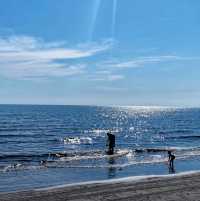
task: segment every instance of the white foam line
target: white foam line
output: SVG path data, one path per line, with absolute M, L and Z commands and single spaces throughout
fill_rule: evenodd
M 79 186 L 91 184 L 109 184 L 125 182 L 131 182 L 144 181 L 148 179 L 159 178 L 169 178 L 185 176 L 195 174 L 200 173 L 200 171 L 187 171 L 183 172 L 174 174 L 160 175 L 149 175 L 135 176 L 120 178 L 116 179 L 102 180 L 89 181 L 85 182 L 81 182 L 70 184 L 66 184 L 50 187 L 36 189 L 33 191 L 38 191 L 53 190 L 61 188 L 77 186 Z
M 131 153 L 129 150 L 123 149 L 125 150 L 117 150 L 117 152 L 115 154 L 111 155 L 96 155 L 86 156 L 82 156 L 66 157 L 61 157 L 60 160 L 54 160 L 54 162 L 65 162 L 77 160 L 82 160 L 86 159 L 84 160 L 91 159 L 97 159 L 112 158 L 116 158 L 125 156 Z

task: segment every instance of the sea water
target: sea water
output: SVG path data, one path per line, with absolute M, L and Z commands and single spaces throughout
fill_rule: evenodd
M 0 105 L 0 192 L 23 190 L 88 181 L 113 179 L 131 176 L 168 174 L 200 169 L 200 109 L 196 108 L 142 107 L 108 107 L 86 106 L 54 106 L 20 105 Z M 106 154 L 107 131 L 111 131 L 116 137 L 116 142 L 115 153 L 112 157 Z M 167 160 L 167 151 L 170 150 L 176 155 L 174 171 L 169 171 Z

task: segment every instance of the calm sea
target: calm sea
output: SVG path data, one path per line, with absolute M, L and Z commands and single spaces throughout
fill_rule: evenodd
M 161 174 L 166 174 L 173 173 L 168 170 L 167 159 L 167 151 L 171 149 L 176 156 L 174 172 L 179 172 L 191 170 L 200 170 L 200 109 L 196 108 L 177 108 L 155 107 L 106 107 L 84 106 L 47 106 L 25 105 L 0 105 L 0 191 L 11 191 L 28 189 L 93 180 L 103 180 L 138 175 Z M 105 155 L 106 145 L 106 132 L 110 130 L 116 137 L 116 145 L 114 157 Z

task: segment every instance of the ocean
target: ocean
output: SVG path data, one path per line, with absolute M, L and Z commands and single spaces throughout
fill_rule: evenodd
M 112 107 L 90 106 L 60 106 L 26 105 L 0 105 L 0 192 L 14 191 L 31 189 L 89 181 L 106 180 L 131 176 L 147 175 L 170 174 L 193 170 L 200 170 L 200 108 L 194 108 L 145 107 Z M 116 137 L 116 142 L 115 153 L 112 157 L 106 154 L 107 131 L 111 131 Z M 173 171 L 168 168 L 167 155 L 167 150 L 171 150 L 176 157 Z

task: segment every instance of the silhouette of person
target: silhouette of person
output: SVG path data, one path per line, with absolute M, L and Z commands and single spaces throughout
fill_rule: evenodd
M 171 151 L 168 151 L 168 156 L 169 168 L 172 170 L 174 170 L 174 163 L 175 155 L 172 154 Z
M 113 155 L 114 151 L 115 143 L 115 135 L 114 135 L 109 132 L 107 134 L 108 139 L 107 137 L 107 144 L 105 144 L 109 147 L 108 148 L 107 154 L 112 155 Z

